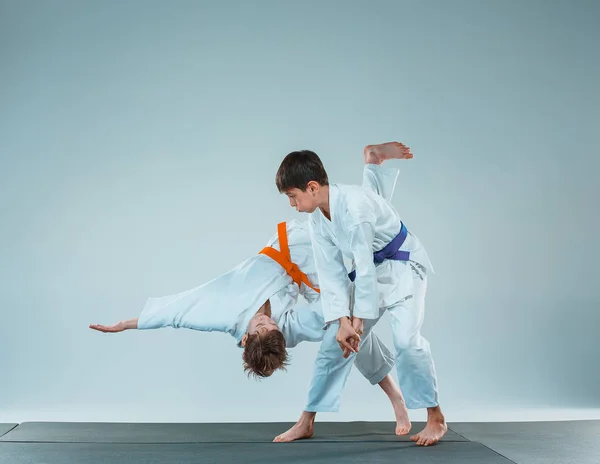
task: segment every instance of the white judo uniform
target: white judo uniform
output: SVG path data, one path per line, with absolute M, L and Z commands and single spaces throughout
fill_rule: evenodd
M 264 254 L 257 253 L 226 273 L 193 289 L 169 296 L 148 299 L 138 318 L 138 329 L 143 330 L 166 327 L 191 329 L 201 331 L 215 331 L 227 333 L 234 337 L 239 347 L 251 319 L 266 300 L 270 301 L 272 318 L 283 333 L 288 349 L 303 341 L 321 341 L 328 330 L 323 316 L 320 294 L 303 284 L 300 288 L 279 264 Z M 372 384 L 377 384 L 391 371 L 395 358 L 375 334 L 370 334 L 364 338 L 365 345 L 354 359 L 358 370 Z M 307 224 L 293 220 L 287 223 L 288 243 L 292 261 L 306 274 L 312 284 L 318 286 L 318 278 Z M 383 170 L 369 176 L 365 173 L 371 168 L 367 165 L 364 170 L 369 189 L 392 194 L 397 176 Z M 324 405 L 315 405 L 320 410 L 328 410 L 332 401 L 339 404 L 340 388 L 322 391 L 331 387 L 327 382 L 317 385 L 313 383 L 312 390 L 317 391 Z M 334 332 L 333 343 L 337 349 L 337 360 L 332 363 L 327 358 L 333 373 L 336 363 L 347 365 L 336 342 Z M 276 233 L 266 245 L 279 250 L 279 242 Z M 315 371 L 319 372 L 318 366 L 323 364 L 323 354 L 329 351 L 321 349 L 317 358 Z M 303 296 L 307 303 L 298 305 L 299 294 Z
M 381 195 L 373 179 L 393 175 L 391 170 L 376 165 L 369 165 L 364 171 L 363 187 L 338 184 L 329 185 L 330 220 L 318 209 L 309 216 L 309 226 L 319 280 L 324 319 L 328 323 L 337 321 L 340 317 L 353 315 L 364 319 L 364 331 L 359 352 L 371 343 L 368 336 L 373 327 L 386 310 L 390 312 L 398 380 L 408 408 L 414 409 L 438 406 L 437 378 L 429 344 L 420 332 L 424 314 L 424 304 L 428 272 L 433 272 L 433 268 L 425 250 L 418 238 L 409 231 L 400 249 L 410 253 L 409 261 L 385 260 L 379 264 L 375 264 L 373 253 L 382 249 L 400 233 L 401 217 L 388 200 L 391 196 Z M 342 388 L 352 365 L 353 354 L 345 364 L 337 359 L 340 349 L 335 343 L 335 330 L 329 330 L 322 343 L 318 366 L 309 392 L 308 411 L 315 411 L 328 401 L 323 398 L 324 393 Z M 356 273 L 352 294 L 352 286 L 346 277 L 347 272 L 343 257 L 353 261 Z M 329 374 L 329 365 L 334 365 L 338 372 L 335 377 Z

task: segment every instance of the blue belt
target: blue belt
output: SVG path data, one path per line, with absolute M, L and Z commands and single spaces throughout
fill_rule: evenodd
M 381 250 L 373 253 L 374 262 L 378 264 L 382 263 L 385 259 L 391 260 L 408 261 L 410 257 L 410 252 L 398 250 L 403 244 L 407 237 L 408 231 L 404 224 L 402 222 L 400 231 L 394 239 Z M 356 269 L 347 275 L 351 281 L 354 281 L 356 277 Z

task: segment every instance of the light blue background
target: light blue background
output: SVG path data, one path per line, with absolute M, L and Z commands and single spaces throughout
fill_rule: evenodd
M 302 218 L 275 189 L 274 176 L 280 161 L 289 151 L 308 147 L 320 154 L 333 182 L 360 183 L 363 145 L 397 139 L 411 145 L 415 159 L 393 164 L 402 170 L 393 203 L 426 246 L 438 273 L 430 279 L 424 332 L 431 343 L 438 370 L 442 405 L 450 420 L 493 419 L 505 411 L 550 410 L 599 408 L 600 306 L 597 283 L 600 233 L 598 134 L 600 127 L 599 2 L 579 1 L 236 1 L 4 1 L 0 1 L 0 371 L 0 420 L 293 421 L 303 407 L 317 344 L 306 344 L 294 350 L 290 371 L 262 382 L 247 380 L 241 369 L 241 353 L 230 336 L 171 330 L 105 335 L 87 329 L 89 323 L 110 323 L 137 316 L 146 298 L 184 291 L 212 278 L 261 249 L 281 219 Z M 340 414 L 320 415 L 321 420 L 392 420 L 392 410 L 385 396 L 354 372 L 349 380 Z M 392 347 L 387 318 L 376 331 Z

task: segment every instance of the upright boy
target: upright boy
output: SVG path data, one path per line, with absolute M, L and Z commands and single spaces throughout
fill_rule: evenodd
M 427 408 L 428 418 L 425 429 L 410 438 L 418 444 L 427 446 L 437 443 L 448 429 L 438 401 L 437 378 L 429 344 L 420 332 L 424 314 L 424 301 L 427 283 L 427 273 L 434 271 L 425 250 L 416 236 L 409 231 L 392 205 L 375 193 L 357 185 L 329 184 L 328 176 L 318 155 L 310 150 L 290 152 L 282 162 L 275 177 L 278 190 L 289 197 L 290 205 L 300 212 L 309 213 L 309 227 L 318 275 L 325 321 L 329 323 L 339 321 L 339 328 L 336 338 L 345 355 L 357 349 L 357 342 L 363 331 L 363 320 L 370 321 L 369 327 L 381 317 L 381 307 L 390 312 L 396 356 L 396 366 L 401 389 L 409 409 Z M 413 156 L 409 148 L 398 142 L 367 146 L 364 150 L 365 162 L 378 165 L 387 159 L 409 159 Z M 344 257 L 352 260 L 355 268 L 354 297 L 354 308 L 351 315 L 349 285 Z

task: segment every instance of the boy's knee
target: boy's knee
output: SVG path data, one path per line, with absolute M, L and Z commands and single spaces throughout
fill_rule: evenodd
M 397 351 L 419 350 L 423 348 L 423 340 L 419 333 L 418 334 L 410 335 L 398 336 L 394 338 L 395 347 Z

